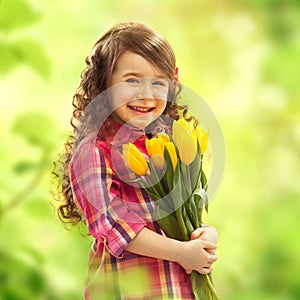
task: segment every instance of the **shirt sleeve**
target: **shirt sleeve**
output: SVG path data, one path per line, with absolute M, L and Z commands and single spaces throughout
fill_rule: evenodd
M 146 225 L 146 221 L 141 218 L 136 212 L 129 210 L 121 194 L 121 187 L 122 183 L 116 175 L 114 174 L 107 157 L 109 153 L 105 153 L 91 143 L 83 143 L 73 156 L 70 165 L 70 179 L 74 197 L 77 205 L 81 211 L 85 218 L 90 234 L 104 243 L 111 254 L 117 257 L 121 256 L 124 249 L 128 244 L 140 231 Z

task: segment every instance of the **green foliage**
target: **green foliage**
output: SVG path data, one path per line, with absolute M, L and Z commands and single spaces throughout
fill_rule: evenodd
M 10 36 L 16 31 L 33 25 L 40 19 L 41 14 L 34 11 L 28 3 L 22 0 L 3 0 L 0 4 L 0 74 L 5 75 L 21 64 L 24 63 L 28 65 L 45 78 L 49 78 L 50 72 L 50 63 L 47 55 L 41 43 L 31 38 L 20 38 L 17 40 L 11 38 L 11 40 L 1 40 L 1 33 L 5 36 Z
M 0 45 L 0 56 L 1 60 L 0 69 L 0 74 L 5 74 L 9 72 L 13 69 L 19 64 L 19 60 L 14 52 L 14 51 L 13 47 L 9 43 L 2 41 Z
M 42 221 L 48 217 L 51 210 L 51 208 L 47 200 L 46 202 L 45 199 L 41 197 L 37 197 L 37 198 L 32 197 L 30 200 L 26 201 L 25 205 L 24 206 L 24 212 L 33 218 L 34 218 L 42 222 Z
M 20 258 L 6 252 L 0 251 L 0 296 L 1 299 L 37 299 L 45 294 L 46 286 L 46 281 L 42 272 L 41 267 L 39 267 L 32 257 L 24 258 Z M 27 258 L 30 261 L 26 261 Z
M 0 160 L 1 166 L 0 191 L 0 299 L 17 299 L 78 300 L 82 298 L 83 283 L 87 272 L 88 254 L 91 240 L 65 230 L 56 219 L 49 203 L 53 199 L 49 196 L 52 158 L 63 148 L 62 132 L 68 123 L 71 100 L 85 56 L 98 36 L 114 22 L 138 19 L 161 32 L 170 42 L 176 52 L 179 69 L 179 79 L 206 99 L 218 117 L 225 135 L 227 159 L 224 181 L 204 221 L 215 226 L 219 232 L 218 260 L 214 269 L 214 281 L 222 299 L 234 299 L 293 300 L 300 299 L 299 252 L 299 153 L 300 149 L 299 136 L 299 62 L 300 4 L 299 0 L 187 1 L 143 1 L 133 0 L 131 4 L 93 0 L 76 2 L 73 6 L 66 1 L 54 2 L 35 0 L 1 0 L 0 5 L 0 76 L 2 80 L 0 88 L 1 127 Z M 123 291 L 134 291 L 133 282 L 143 281 L 145 275 L 137 274 L 122 282 Z M 46 37 L 47 45 L 38 37 Z M 111 292 L 106 299 L 115 299 Z M 55 65 L 55 76 L 50 72 Z M 20 66 L 28 66 L 16 72 Z
M 0 3 L 0 31 L 4 31 L 6 32 L 22 28 L 33 25 L 41 18 L 41 14 L 33 10 L 31 6 L 25 1 L 21 0 L 2 0 Z
M 11 71 L 19 65 L 24 63 L 31 67 L 38 73 L 44 77 L 49 79 L 50 71 L 50 65 L 49 60 L 46 54 L 42 45 L 38 42 L 32 39 L 24 38 L 14 42 L 4 42 L 0 44 L 0 53 L 1 61 L 0 70 L 0 74 L 5 74 Z
M 138 297 L 139 295 L 143 295 L 143 293 L 149 289 L 148 278 L 148 274 L 142 269 L 134 268 L 132 269 L 127 271 L 123 274 L 121 274 L 121 279 L 119 283 L 120 285 L 120 289 L 123 293 L 131 295 Z
M 26 139 L 28 143 L 42 148 L 44 153 L 50 153 L 55 145 L 55 139 L 57 136 L 56 131 L 56 127 L 53 121 L 50 117 L 45 114 L 41 112 L 27 112 L 18 117 L 15 122 L 13 126 L 13 132 L 22 136 Z M 28 168 L 30 164 L 27 162 L 24 164 L 23 162 L 19 168 L 20 169 Z
M 300 68 L 295 67 L 295 63 L 300 62 L 300 44 L 295 46 L 291 45 L 283 47 L 280 46 L 273 51 L 268 57 L 265 62 L 263 73 L 265 80 L 284 87 L 288 91 L 295 95 L 299 94 L 298 82 L 298 78 L 300 78 Z M 291 98 L 291 101 L 299 102 L 298 98 Z

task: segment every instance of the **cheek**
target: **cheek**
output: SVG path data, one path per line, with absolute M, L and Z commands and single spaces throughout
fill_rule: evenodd
M 132 100 L 134 96 L 133 90 L 120 87 L 113 89 L 110 94 L 110 105 L 112 109 L 116 109 L 121 106 L 125 105 L 131 101 L 133 101 Z
M 163 113 L 163 112 L 165 109 L 167 105 L 167 101 L 161 100 L 157 100 L 158 102 L 157 108 L 158 108 L 160 114 Z

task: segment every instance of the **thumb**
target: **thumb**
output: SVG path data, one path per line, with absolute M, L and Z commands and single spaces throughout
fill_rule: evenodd
M 194 230 L 191 234 L 190 240 L 193 240 L 199 238 L 204 232 L 204 228 L 198 228 Z

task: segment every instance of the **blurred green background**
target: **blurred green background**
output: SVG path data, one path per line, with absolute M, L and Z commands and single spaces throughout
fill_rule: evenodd
M 80 299 L 87 268 L 88 250 L 92 239 L 80 235 L 79 230 L 66 231 L 58 220 L 51 205 L 51 178 L 52 162 L 63 148 L 63 142 L 70 129 L 71 101 L 84 65 L 84 59 L 99 36 L 116 22 L 133 20 L 146 23 L 164 35 L 174 48 L 178 61 L 180 80 L 205 98 L 217 116 L 224 132 L 227 156 L 225 176 L 221 187 L 210 207 L 210 214 L 205 217 L 207 223 L 214 225 L 219 231 L 219 259 L 214 268 L 215 283 L 222 299 L 300 299 L 300 240 L 299 236 L 300 214 L 300 156 L 300 2 L 296 0 L 234 0 L 214 1 L 184 0 L 148 1 L 140 0 L 118 1 L 80 0 L 76 1 L 64 0 L 43 1 L 39 0 L 1 0 L 0 5 L 0 132 L 2 139 L 0 146 L 1 173 L 0 178 L 0 299 Z

